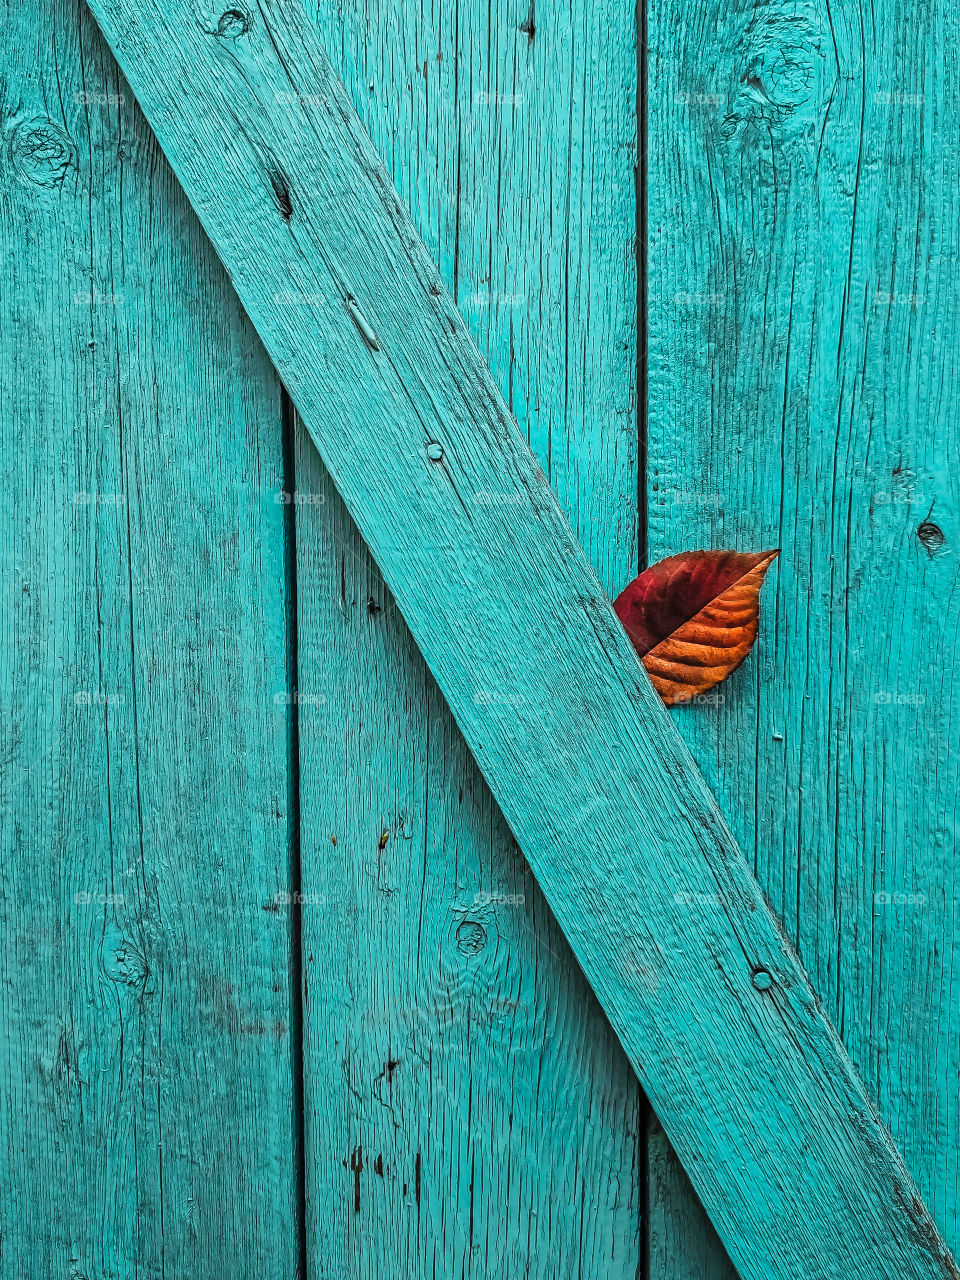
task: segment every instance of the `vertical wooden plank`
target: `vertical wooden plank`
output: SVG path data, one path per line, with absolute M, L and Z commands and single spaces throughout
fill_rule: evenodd
M 304 434 L 298 438 L 298 551 L 303 824 L 308 1253 L 312 1275 L 393 1274 L 494 1277 L 574 1275 L 634 1280 L 640 1262 L 640 1095 L 634 1078 L 345 510 Z M 608 585 L 635 566 L 637 468 L 634 245 L 635 35 L 632 12 L 593 0 L 537 14 L 527 0 L 451 5 L 392 2 L 375 8 L 357 3 L 319 7 L 323 39 L 479 343 Z
M 736 1276 L 718 1237 L 696 1196 L 678 1159 L 655 1116 L 651 1113 L 647 1133 L 647 1200 L 646 1205 L 648 1253 L 646 1276 L 659 1278 L 668 1277 L 672 1280 L 700 1280 L 717 1275 Z
M 960 1238 L 960 1150 L 954 1138 L 960 1100 L 960 942 L 955 913 L 958 779 L 955 739 L 958 612 L 958 218 L 958 10 L 950 5 L 909 11 L 899 4 L 702 5 L 660 0 L 650 6 L 650 552 L 653 559 L 689 546 L 783 547 L 777 575 L 771 581 L 758 651 L 712 705 L 679 712 L 684 733 L 839 1029 L 949 1245 Z M 707 1246 L 695 1227 L 658 1274 L 684 1277 Z M 674 1216 L 698 1213 L 686 1194 L 668 1191 Z M 720 1259 L 696 1275 L 726 1274 Z
M 0 216 L 7 269 L 0 342 L 3 405 L 2 626 L 2 1025 L 3 1275 L 12 1277 L 291 1276 L 298 1241 L 292 1100 L 290 926 L 274 895 L 288 888 L 290 838 L 286 599 L 279 388 L 264 352 L 87 11 L 55 0 L 5 7 Z

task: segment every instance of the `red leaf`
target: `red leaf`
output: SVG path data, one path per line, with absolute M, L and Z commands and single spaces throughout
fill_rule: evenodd
M 767 569 L 780 552 L 776 550 L 753 554 L 724 551 L 698 551 L 676 554 L 648 568 L 622 592 L 613 605 L 659 694 L 667 705 L 684 702 L 711 689 L 724 680 L 741 664 L 755 641 L 759 618 L 759 592 Z

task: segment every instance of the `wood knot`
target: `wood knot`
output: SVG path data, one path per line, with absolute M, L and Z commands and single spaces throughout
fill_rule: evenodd
M 124 985 L 145 992 L 150 975 L 150 971 L 146 957 L 137 944 L 114 925 L 108 923 L 101 943 L 99 960 L 102 973 L 110 981 L 118 985 Z
M 718 126 L 721 138 L 738 141 L 748 153 L 769 148 L 770 138 L 786 138 L 810 127 L 824 112 L 830 99 L 832 78 L 826 57 L 822 16 L 788 12 L 778 6 L 769 6 L 758 20 L 750 24 L 736 58 L 742 70 L 735 85 L 709 84 L 709 102 L 721 108 L 724 115 Z
M 240 38 L 250 30 L 254 22 L 250 13 L 241 0 L 225 8 L 220 8 L 224 0 L 197 0 L 196 11 L 198 25 L 204 33 L 226 41 L 230 41 Z
M 940 527 L 932 521 L 926 520 L 917 529 L 916 536 L 929 555 L 933 555 L 942 548 L 946 540 L 945 535 Z
M 754 54 L 741 80 L 746 97 L 753 100 L 761 114 L 791 113 L 802 106 L 810 99 L 815 87 L 815 62 L 811 46 L 791 40 L 789 44 L 766 46 Z
M 70 168 L 76 166 L 76 149 L 72 139 L 59 125 L 48 119 L 21 122 L 12 133 L 8 148 L 11 166 L 21 177 L 42 188 L 55 189 L 62 185 Z
M 463 955 L 472 956 L 479 954 L 485 947 L 487 943 L 487 934 L 482 924 L 474 920 L 464 920 L 459 926 L 456 933 L 456 946 Z
M 225 39 L 235 39 L 245 34 L 250 29 L 251 19 L 248 13 L 238 8 L 231 8 L 224 11 L 220 16 L 216 25 L 216 36 Z

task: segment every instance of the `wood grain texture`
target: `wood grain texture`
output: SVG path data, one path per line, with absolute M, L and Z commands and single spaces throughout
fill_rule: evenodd
M 689 1180 L 655 1116 L 651 1116 L 647 1134 L 647 1199 L 645 1205 L 648 1246 L 644 1280 L 705 1280 L 709 1277 L 725 1277 L 736 1280 L 736 1274 L 703 1208 L 692 1190 Z
M 303 14 L 292 4 L 265 4 L 239 18 L 233 9 L 211 25 L 164 3 L 97 0 L 95 11 L 284 380 L 550 903 L 734 1260 L 746 1278 L 958 1275 L 806 978 L 648 681 L 526 443 L 516 428 Z M 278 301 L 284 288 L 313 300 L 307 316 Z M 483 487 L 502 498 L 495 515 L 474 497 Z M 690 912 L 677 898 L 692 892 L 704 899 L 704 911 Z M 499 702 L 476 699 L 488 689 L 502 693 Z
M 309 1265 L 315 1275 L 383 1275 L 635 1279 L 640 1259 L 640 1089 L 369 555 L 304 431 L 297 458 L 301 783 Z M 531 39 L 528 1 L 423 5 L 397 2 L 371 7 L 358 3 L 316 7 L 322 36 L 481 348 L 609 583 L 636 562 L 635 269 L 628 239 L 634 216 L 635 34 L 633 13 L 595 0 L 541 14 Z
M 0 325 L 2 638 L 2 876 L 0 1275 L 12 1278 L 290 1276 L 295 1269 L 297 1240 L 291 1088 L 289 928 L 287 914 L 266 909 L 288 881 L 287 710 L 273 701 L 287 687 L 282 508 L 272 498 L 282 485 L 278 383 L 265 354 L 88 13 L 56 0 L 29 0 L 4 7 L 0 225 L 6 268 Z
M 326 552 L 301 584 L 300 715 L 303 773 L 304 920 L 308 1258 L 314 1275 L 397 1271 L 404 1275 L 554 1276 L 559 1265 L 586 1276 L 636 1277 L 640 1253 L 638 1085 L 415 646 L 309 440 L 302 437 L 298 465 L 299 492 L 324 498 L 299 525 L 300 564 L 319 548 Z
M 756 654 L 726 688 L 718 707 L 692 708 L 678 722 L 853 1057 L 949 1245 L 960 1244 L 960 941 L 955 908 L 960 773 L 955 749 L 958 664 L 958 271 L 960 267 L 958 13 L 953 5 L 915 10 L 895 3 L 737 6 L 659 0 L 650 8 L 650 551 L 653 559 L 692 545 L 783 548 Z

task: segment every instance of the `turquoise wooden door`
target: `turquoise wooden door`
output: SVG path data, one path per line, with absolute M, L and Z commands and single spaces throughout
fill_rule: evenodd
M 8 26 L 3 220 L 11 267 L 4 338 L 4 588 L 5 1078 L 4 1276 L 354 1274 L 703 1277 L 729 1266 L 362 541 L 90 18 L 51 0 L 29 0 Z M 954 100 L 947 20 L 925 39 L 891 12 L 897 58 L 855 15 L 700 15 L 673 1 L 640 17 L 625 5 L 579 4 L 548 14 L 515 5 L 322 7 L 316 25 L 456 302 L 610 595 L 646 560 L 694 545 L 784 548 L 760 647 L 717 703 L 674 715 L 844 1038 L 948 1243 L 956 1245 L 956 996 L 951 975 L 955 770 L 950 750 L 955 619 L 952 329 Z M 199 16 L 228 40 L 244 10 Z M 279 306 L 307 305 L 294 287 Z

